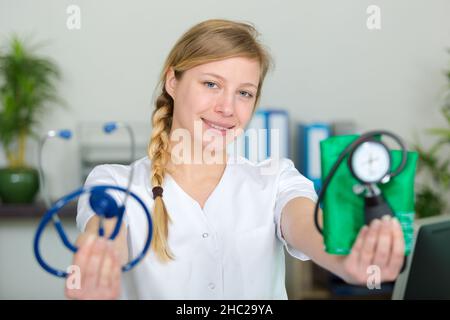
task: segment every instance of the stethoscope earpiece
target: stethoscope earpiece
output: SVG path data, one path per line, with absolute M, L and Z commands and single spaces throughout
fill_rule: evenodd
M 105 124 L 103 128 L 105 133 L 109 134 L 116 130 L 118 126 L 117 122 L 109 122 Z

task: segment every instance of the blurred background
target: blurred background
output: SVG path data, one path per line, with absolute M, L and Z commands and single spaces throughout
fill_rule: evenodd
M 100 129 L 105 121 L 118 120 L 130 123 L 136 134 L 139 157 L 145 156 L 151 127 L 152 97 L 164 60 L 177 39 L 191 26 L 206 19 L 221 18 L 252 22 L 261 34 L 261 41 L 269 47 L 275 61 L 275 69 L 267 76 L 262 93 L 259 117 L 281 116 L 287 125 L 281 139 L 285 142 L 284 155 L 294 160 L 300 172 L 312 179 L 320 179 L 320 173 L 304 165 L 306 160 L 318 165 L 317 149 L 307 150 L 301 142 L 308 138 L 309 129 L 320 128 L 315 143 L 329 135 L 359 133 L 373 129 L 391 130 L 404 138 L 410 148 L 421 154 L 421 164 L 416 183 L 416 218 L 432 215 L 448 214 L 449 105 L 450 33 L 450 2 L 446 0 L 414 0 L 268 1 L 262 0 L 196 1 L 52 0 L 0 0 L 0 55 L 6 57 L 11 50 L 14 35 L 38 57 L 46 58 L 58 71 L 53 84 L 43 88 L 39 110 L 26 123 L 38 137 L 49 129 L 64 128 L 73 130 L 75 137 L 68 141 L 56 141 L 47 145 L 43 161 L 51 198 L 57 199 L 80 186 L 93 166 L 99 163 L 126 163 L 128 159 L 128 144 L 126 135 L 105 136 Z M 0 299 L 63 299 L 63 282 L 42 271 L 35 261 L 31 249 L 35 228 L 44 211 L 40 194 L 30 203 L 12 204 L 0 203 Z M 286 285 L 290 299 L 319 298 L 359 298 L 390 299 L 390 287 L 374 292 L 346 285 L 312 263 L 297 261 L 287 255 Z M 14 106 L 7 98 L 7 91 L 3 91 L 0 122 L 3 146 L 0 150 L 0 168 L 9 168 L 17 162 L 36 168 L 38 163 L 38 141 L 31 135 L 19 134 L 8 142 L 8 135 L 18 128 L 10 128 L 5 119 L 6 106 Z M 59 265 L 69 265 L 71 255 L 64 249 L 53 230 L 49 230 L 42 242 L 49 260 Z M 74 206 L 65 209 L 63 221 L 72 239 L 77 236 Z M 36 69 L 36 75 L 52 79 L 52 73 Z M 15 159 L 10 150 L 19 150 Z

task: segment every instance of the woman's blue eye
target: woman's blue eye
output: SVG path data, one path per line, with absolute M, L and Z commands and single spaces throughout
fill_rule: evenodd
M 218 87 L 216 83 L 211 81 L 204 81 L 203 84 L 207 86 L 209 88 L 213 88 Z M 240 94 L 244 97 L 248 98 L 252 98 L 253 96 L 252 94 L 246 91 L 239 91 Z
M 214 88 L 214 86 L 217 85 L 213 82 L 209 81 L 205 81 L 204 84 L 209 88 Z
M 244 97 L 252 98 L 254 96 L 250 93 L 245 91 L 240 91 L 241 95 L 242 93 Z

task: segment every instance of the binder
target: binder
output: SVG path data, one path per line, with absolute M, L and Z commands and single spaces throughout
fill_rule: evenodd
M 265 111 L 257 110 L 253 116 L 246 130 L 245 135 L 245 158 L 246 158 L 253 162 L 258 162 L 264 160 L 267 156 L 268 151 L 267 130 L 268 128 Z
M 302 174 L 313 182 L 317 193 L 319 192 L 321 185 L 321 171 L 320 148 L 320 141 L 321 141 L 327 138 L 331 135 L 331 126 L 327 123 L 313 123 L 311 124 L 299 124 L 297 129 L 298 133 L 298 146 L 297 167 Z
M 283 110 L 273 110 L 268 113 L 267 117 L 269 134 L 268 143 L 268 152 L 267 156 L 275 158 L 290 158 L 290 150 L 289 142 L 290 144 L 289 133 L 289 120 L 288 113 Z
M 237 154 L 242 156 L 253 162 L 260 162 L 270 157 L 279 158 L 290 158 L 290 148 L 289 117 L 287 111 L 280 109 L 261 109 L 255 112 L 244 133 L 235 140 L 228 148 L 228 152 L 232 154 Z

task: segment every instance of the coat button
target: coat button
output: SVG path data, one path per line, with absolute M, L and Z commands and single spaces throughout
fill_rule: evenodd
M 203 238 L 206 238 L 210 235 L 208 233 L 204 233 L 202 234 Z
M 209 283 L 208 287 L 212 290 L 215 288 L 215 284 L 213 283 Z

